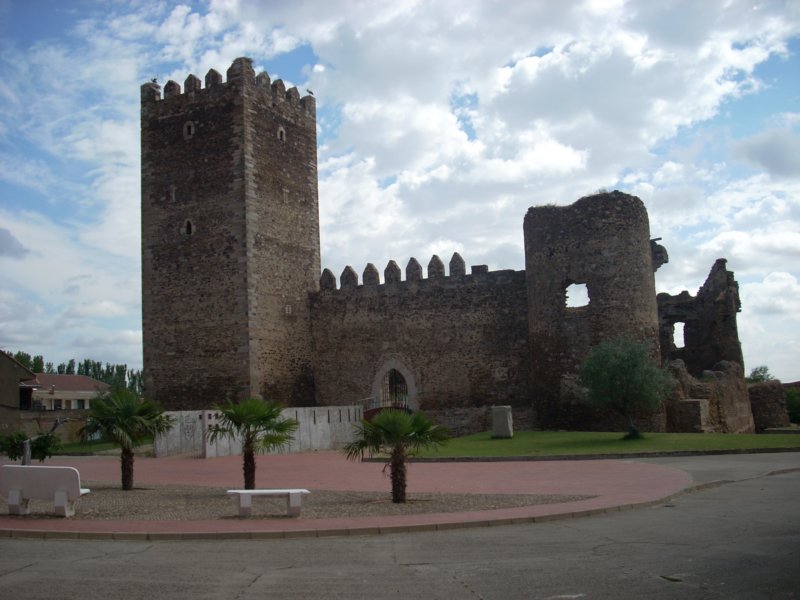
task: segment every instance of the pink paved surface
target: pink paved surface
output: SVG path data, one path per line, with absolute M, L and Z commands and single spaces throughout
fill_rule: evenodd
M 149 533 L 152 537 L 195 533 L 243 535 L 273 532 L 278 535 L 370 532 L 533 521 L 656 502 L 679 492 L 692 484 L 691 476 L 683 471 L 666 466 L 622 460 L 579 460 L 575 461 L 532 461 L 445 463 L 411 463 L 408 473 L 408 492 L 594 495 L 592 499 L 566 503 L 481 511 L 376 517 L 352 517 L 313 519 L 256 519 L 201 521 L 101 521 L 62 519 L 34 519 L 0 516 L 0 529 L 14 535 L 37 531 L 85 533 L 87 537 L 101 533 Z M 352 491 L 389 491 L 390 485 L 381 463 L 352 463 L 336 452 L 257 456 L 257 487 Z M 135 464 L 135 485 L 172 484 L 240 488 L 242 483 L 241 456 L 209 459 L 183 458 L 137 458 Z M 114 457 L 73 457 L 47 461 L 48 465 L 74 466 L 79 469 L 83 481 L 119 482 L 119 459 Z

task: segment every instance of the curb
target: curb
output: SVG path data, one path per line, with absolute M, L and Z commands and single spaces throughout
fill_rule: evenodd
M 427 463 L 448 462 L 492 462 L 535 461 L 559 461 L 568 460 L 572 461 L 587 460 L 613 460 L 643 458 L 652 458 L 725 455 L 758 454 L 800 452 L 800 445 L 799 447 L 747 449 L 682 451 L 666 452 L 638 452 L 583 455 L 516 456 L 500 457 L 419 457 L 407 459 L 407 462 Z M 386 459 L 372 458 L 364 458 L 363 462 L 386 462 Z
M 490 518 L 472 521 L 324 529 L 304 529 L 283 531 L 275 530 L 250 531 L 190 532 L 108 532 L 62 531 L 6 528 L 0 529 L 0 538 L 61 540 L 114 541 L 145 541 L 150 542 L 177 541 L 266 540 L 355 536 L 387 535 L 403 533 L 431 532 L 475 528 L 541 523 L 588 517 L 656 506 L 690 493 L 703 491 L 736 482 L 791 473 L 800 472 L 800 466 L 766 472 L 758 476 L 737 480 L 718 480 L 692 485 L 661 498 L 637 503 L 527 517 L 506 517 Z M 678 453 L 663 453 L 664 456 L 684 456 L 692 454 Z M 531 460 L 525 457 L 512 457 L 511 460 Z M 730 453 L 715 451 L 701 454 L 723 454 Z M 432 462 L 452 462 L 444 459 Z M 773 452 L 772 448 L 759 452 Z M 738 455 L 744 452 L 733 452 Z M 791 451 L 782 449 L 776 451 Z

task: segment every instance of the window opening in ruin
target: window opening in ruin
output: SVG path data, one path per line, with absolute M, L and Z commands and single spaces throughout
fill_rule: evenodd
M 396 369 L 391 369 L 385 375 L 383 379 L 381 404 L 384 406 L 390 406 L 406 408 L 408 405 L 408 390 L 406 381 L 402 374 Z
M 181 233 L 188 236 L 192 236 L 195 230 L 192 221 L 187 219 L 181 228 Z
M 185 140 L 189 140 L 194 136 L 195 132 L 195 124 L 191 121 L 187 121 L 183 127 L 183 136 Z
M 673 343 L 676 349 L 684 348 L 685 344 L 684 332 L 685 328 L 685 323 L 681 322 L 676 322 L 673 326 Z
M 286 141 L 286 133 L 284 128 L 282 127 L 278 127 L 277 134 L 278 139 L 281 141 Z
M 586 284 L 578 283 L 573 283 L 566 288 L 566 308 L 576 308 L 588 306 L 590 301 L 588 290 Z

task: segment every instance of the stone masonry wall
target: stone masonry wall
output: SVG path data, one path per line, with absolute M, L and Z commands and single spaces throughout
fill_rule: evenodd
M 789 427 L 790 423 L 786 399 L 786 392 L 780 381 L 772 380 L 748 385 L 748 392 L 756 433 L 771 428 Z
M 166 408 L 182 409 L 208 405 L 243 395 L 249 391 L 247 352 L 246 225 L 242 147 L 243 102 L 239 89 L 223 83 L 216 71 L 209 71 L 204 89 L 181 94 L 178 83 L 166 83 L 163 101 L 158 84 L 142 85 L 141 125 L 142 197 L 142 297 L 145 388 Z M 187 89 L 195 84 L 191 76 L 187 80 Z
M 141 86 L 142 167 L 142 273 L 145 388 L 167 409 L 189 409 L 258 394 L 287 403 L 310 404 L 310 321 L 308 313 L 308 292 L 316 289 L 319 270 L 319 244 L 316 158 L 315 107 L 312 97 L 300 98 L 296 88 L 286 91 L 282 81 L 271 82 L 265 73 L 255 77 L 250 59 L 236 59 L 222 82 L 222 76 L 212 69 L 205 77 L 205 88 L 194 74 L 187 77 L 182 94 L 180 85 L 170 80 L 164 87 L 164 100 L 156 83 Z
M 603 340 L 624 336 L 652 344 L 654 359 L 658 356 L 658 326 L 648 217 L 644 206 L 638 198 L 619 192 L 611 192 L 583 198 L 569 206 L 544 206 L 529 208 L 524 221 L 525 251 L 529 317 L 528 326 L 531 341 L 533 401 L 541 427 L 597 428 L 599 415 L 582 404 L 577 371 L 589 350 Z M 589 295 L 589 305 L 575 308 L 566 307 L 566 290 L 572 284 L 585 284 Z
M 312 297 L 312 307 L 317 403 L 323 405 L 362 403 L 379 395 L 383 376 L 393 367 L 403 374 L 409 389 L 409 406 L 423 410 L 437 410 L 439 415 L 452 409 L 480 409 L 476 422 L 481 420 L 487 406 L 494 404 L 528 406 L 529 357 L 526 319 L 524 273 L 513 271 L 486 272 L 485 268 L 473 267 L 473 274 L 463 274 L 463 261 L 456 255 L 451 263 L 450 276 L 445 276 L 442 262 L 435 256 L 428 268 L 428 278 L 423 280 L 419 263 L 412 258 L 404 282 L 393 260 L 385 272 L 385 283 L 379 284 L 377 270 L 370 264 L 364 272 L 365 285 L 358 285 L 356 273 L 348 266 L 342 276 L 342 289 L 335 289 L 335 277 L 326 269 L 321 291 Z
M 726 259 L 718 259 L 714 264 L 705 282 L 694 297 L 686 290 L 675 296 L 660 292 L 657 297 L 660 326 L 660 342 L 663 361 L 683 360 L 689 372 L 697 377 L 720 361 L 734 361 L 743 367 L 743 357 L 738 334 L 737 317 L 740 307 L 738 288 L 733 272 L 726 270 Z M 675 323 L 684 323 L 684 346 L 678 349 L 673 340 Z
M 301 99 L 295 87 L 287 91 L 280 80 L 271 83 L 266 72 L 255 78 L 251 66 L 247 63 L 241 66 L 250 109 L 245 125 L 246 145 L 245 162 L 253 167 L 247 170 L 247 194 L 248 298 L 250 325 L 250 368 L 253 393 L 294 406 L 311 406 L 314 401 L 311 355 L 311 329 L 308 293 L 318 290 L 320 266 L 315 104 L 312 95 Z

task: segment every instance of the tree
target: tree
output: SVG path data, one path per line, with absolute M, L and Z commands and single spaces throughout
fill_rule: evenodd
M 256 471 L 255 454 L 281 448 L 291 441 L 298 426 L 297 420 L 283 417 L 280 404 L 255 398 L 250 398 L 237 403 L 230 402 L 224 405 L 216 405 L 213 409 L 221 414 L 220 421 L 208 429 L 208 438 L 212 443 L 222 436 L 240 440 L 242 445 L 244 485 L 244 489 L 255 489 L 255 475 Z
M 26 368 L 31 369 L 32 365 L 32 359 L 30 354 L 23 351 L 18 351 L 12 356 L 15 360 Z
M 756 367 L 751 370 L 750 375 L 745 379 L 749 383 L 756 383 L 775 380 L 775 378 L 769 371 L 768 367 L 766 365 L 762 365 Z
M 37 355 L 33 357 L 31 365 L 31 371 L 35 373 L 40 373 L 44 372 L 44 360 L 42 355 Z
M 450 437 L 446 428 L 436 425 L 419 412 L 411 414 L 400 410 L 389 409 L 380 412 L 370 421 L 363 419 L 356 427 L 355 440 L 344 447 L 343 451 L 349 460 L 360 460 L 366 453 L 371 457 L 377 454 L 389 454 L 387 465 L 390 470 L 393 503 L 404 503 L 406 499 L 406 460 L 421 449 L 443 445 Z
M 6 454 L 10 460 L 17 460 L 23 457 L 25 442 L 30 441 L 30 457 L 41 462 L 50 457 L 61 449 L 61 442 L 57 435 L 51 431 L 49 432 L 41 432 L 29 440 L 28 435 L 20 431 L 6 435 L 0 435 L 0 451 Z
M 121 448 L 121 484 L 123 490 L 133 490 L 134 474 L 134 449 L 148 439 L 158 434 L 165 433 L 174 425 L 172 417 L 165 415 L 157 404 L 126 389 L 117 389 L 106 395 L 92 400 L 86 424 L 81 431 L 82 438 L 86 439 L 98 432 L 105 439 L 114 443 Z
M 627 420 L 628 432 L 624 439 L 636 439 L 642 437 L 634 422 L 634 414 L 639 413 L 649 413 L 658 408 L 671 389 L 672 378 L 665 370 L 658 367 L 650 357 L 649 348 L 646 344 L 625 338 L 618 338 L 601 343 L 591 350 L 580 370 L 580 376 L 583 384 L 587 389 L 587 400 L 591 405 L 612 410 L 622 415 Z

